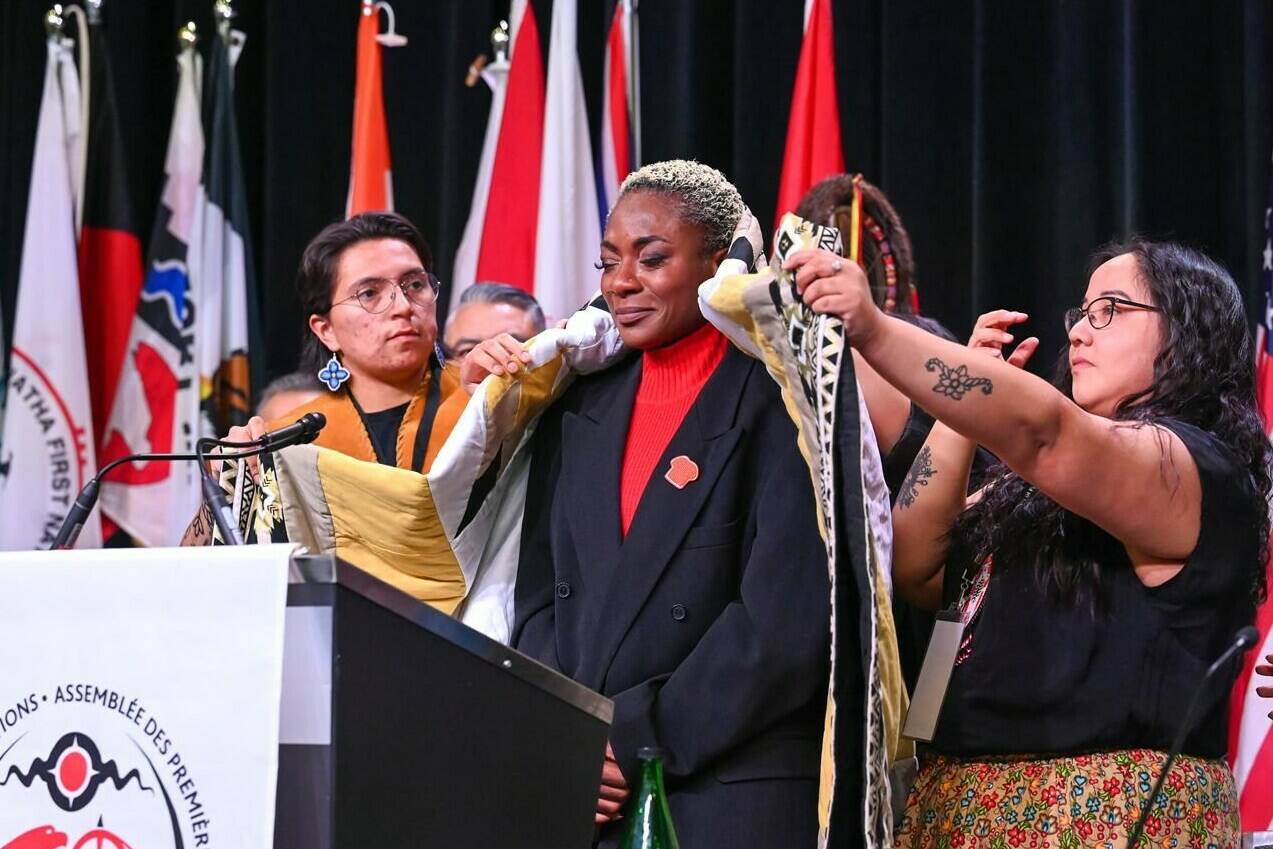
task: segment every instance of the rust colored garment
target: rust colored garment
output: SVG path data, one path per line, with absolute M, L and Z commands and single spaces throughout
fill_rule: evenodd
M 441 380 L 431 427 L 425 438 L 423 458 L 417 459 L 417 439 L 422 422 L 428 417 L 434 370 L 427 375 L 409 404 L 398 432 L 396 467 L 424 473 L 428 471 L 443 443 L 454 427 L 468 400 L 459 379 L 458 370 L 452 366 L 440 370 Z M 326 416 L 327 423 L 313 443 L 360 460 L 376 463 L 378 459 L 361 413 L 347 390 L 335 392 L 324 392 L 312 401 L 298 407 L 279 419 L 267 423 L 267 429 L 272 430 L 290 424 L 306 413 L 317 412 Z

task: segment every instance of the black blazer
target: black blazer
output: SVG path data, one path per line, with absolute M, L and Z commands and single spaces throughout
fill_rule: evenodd
M 639 771 L 636 753 L 643 745 L 663 748 L 671 806 L 682 846 L 814 846 L 818 771 L 829 662 L 829 582 L 825 549 L 818 531 L 810 472 L 797 450 L 796 431 L 764 366 L 731 347 L 672 438 L 645 491 L 625 540 L 620 534 L 620 468 L 641 365 L 639 356 L 597 375 L 580 378 L 541 420 L 535 435 L 516 594 L 513 646 L 615 701 L 611 743 L 619 764 L 635 792 Z M 663 477 L 673 456 L 690 457 L 699 467 L 699 478 L 678 490 Z M 602 831 L 602 845 L 614 842 L 624 826 L 623 821 Z

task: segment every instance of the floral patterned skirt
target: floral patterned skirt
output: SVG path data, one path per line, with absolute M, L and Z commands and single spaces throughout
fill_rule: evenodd
M 1066 849 L 1123 847 L 1164 761 L 1164 752 L 1136 749 L 1060 758 L 966 761 L 937 756 L 925 758 L 908 800 L 895 845 L 901 849 L 957 849 L 961 847 L 989 847 L 995 849 Z M 1213 849 L 1236 849 L 1240 844 L 1238 805 L 1232 774 L 1224 762 L 1181 756 L 1174 764 L 1149 815 L 1138 846 Z

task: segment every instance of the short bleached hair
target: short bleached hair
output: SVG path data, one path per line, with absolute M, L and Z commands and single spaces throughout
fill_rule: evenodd
M 710 253 L 730 246 L 731 238 L 746 208 L 738 191 L 721 172 L 711 167 L 692 160 L 669 160 L 646 165 L 631 174 L 623 181 L 615 207 L 628 194 L 639 192 L 655 192 L 672 196 L 680 202 L 683 217 L 700 228 L 703 233 L 706 250 Z

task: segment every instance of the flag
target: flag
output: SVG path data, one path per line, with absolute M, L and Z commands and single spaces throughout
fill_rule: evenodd
M 595 257 L 600 238 L 600 210 L 587 117 L 576 47 L 577 9 L 576 0 L 556 0 L 551 15 L 548 73 L 544 75 L 533 3 L 527 0 L 513 5 L 511 68 L 502 93 L 497 85 L 472 207 L 456 261 L 456 281 L 452 291 L 452 305 L 473 281 L 495 281 L 515 285 L 533 294 L 550 316 L 568 316 L 589 299 L 596 287 Z
M 632 53 L 631 0 L 617 0 L 606 43 L 603 73 L 603 107 L 601 129 L 602 182 L 605 194 L 604 212 L 610 210 L 617 199 L 618 190 L 624 179 L 632 170 L 635 160 L 634 125 L 635 82 L 634 78 L 635 58 Z
M 379 32 L 379 12 L 374 0 L 362 0 L 357 36 L 357 52 L 350 181 L 346 210 L 347 218 L 364 211 L 393 210 L 393 195 L 390 153 L 382 90 L 382 68 L 381 47 L 377 39 Z
M 49 38 L 41 104 L 38 118 L 17 295 L 11 365 L 7 387 L 7 408 L 0 446 L 0 549 L 30 549 L 51 544 L 77 494 L 96 471 L 77 264 L 71 155 L 80 129 L 80 97 L 78 76 L 68 42 L 55 34 Z M 100 545 L 100 527 L 95 513 L 88 520 L 78 541 L 84 548 Z
M 1251 832 L 1273 830 L 1273 725 L 1268 716 L 1272 704 L 1255 693 L 1261 679 L 1253 674 L 1254 666 L 1273 651 L 1273 599 L 1265 601 L 1257 612 L 1256 623 L 1260 636 L 1254 649 L 1246 653 L 1231 695 L 1229 753 L 1239 797 L 1239 807 L 1243 830 Z M 1265 213 L 1266 243 L 1263 253 L 1262 273 L 1265 301 L 1263 321 L 1257 330 L 1257 398 L 1267 432 L 1273 429 L 1273 232 L 1270 228 L 1270 213 L 1273 209 L 1273 185 L 1270 186 L 1270 204 Z M 1266 587 L 1273 579 L 1273 565 L 1266 564 Z
M 785 212 L 794 210 L 803 194 L 814 184 L 824 178 L 845 171 L 835 79 L 831 0 L 806 0 L 804 35 L 796 75 L 775 216 L 775 228 Z
M 544 132 L 535 257 L 535 282 L 533 293 L 548 316 L 566 317 L 587 303 L 595 292 L 599 278 L 595 266 L 601 235 L 596 179 L 591 148 L 590 133 L 577 52 L 577 0 L 557 0 L 553 3 L 545 103 Z
M 259 355 L 256 303 L 245 191 L 234 110 L 231 50 L 237 56 L 244 36 L 226 26 L 210 39 L 202 92 L 202 123 L 206 148 L 193 233 L 187 256 L 195 299 L 195 357 L 198 370 L 204 435 L 224 434 L 230 426 L 245 423 L 251 412 L 250 393 L 252 365 L 248 354 Z
M 543 137 L 544 75 L 538 27 L 533 8 L 527 0 L 514 0 L 510 14 L 510 64 L 505 72 L 493 72 L 494 90 L 470 214 L 455 261 L 451 301 L 453 309 L 463 291 L 477 281 L 499 281 L 534 292 L 534 264 Z
M 185 47 L 178 59 L 179 77 L 165 164 L 166 179 L 151 240 L 146 276 L 133 323 L 123 369 L 103 443 L 102 464 L 133 453 L 192 452 L 199 433 L 200 381 L 194 355 L 196 317 L 188 259 L 198 204 L 204 152 L 199 83 L 201 60 L 193 45 Z M 141 543 L 148 546 L 175 545 L 201 502 L 198 468 L 192 463 L 149 462 L 128 464 L 114 470 L 102 485 L 100 500 L 105 513 Z
M 82 218 L 79 233 L 79 281 L 84 319 L 84 333 L 94 426 L 95 447 L 100 454 L 102 439 L 122 367 L 143 278 L 141 241 L 128 189 L 126 162 L 105 29 L 98 10 L 89 15 L 88 48 L 89 110 Z

